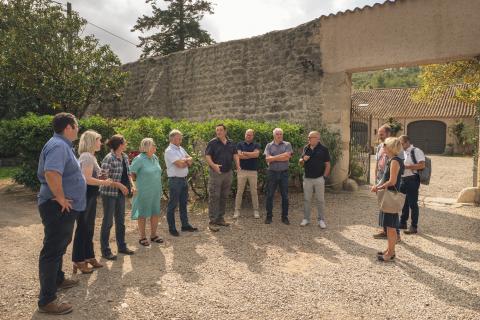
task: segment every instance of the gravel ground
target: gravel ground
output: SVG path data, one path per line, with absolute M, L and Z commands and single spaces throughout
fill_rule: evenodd
M 461 190 L 464 188 L 472 186 L 473 178 L 473 162 L 472 157 L 454 157 L 434 155 L 428 155 L 432 161 L 432 176 L 429 186 L 421 185 L 420 192 L 420 197 L 453 198 L 457 198 Z M 375 163 L 374 156 L 371 157 L 371 181 L 374 181 L 374 173 Z
M 371 235 L 377 231 L 375 197 L 364 187 L 356 193 L 326 193 L 328 230 L 321 230 L 316 226 L 300 227 L 302 202 L 302 194 L 291 194 L 291 226 L 280 224 L 278 211 L 274 213 L 274 223 L 268 226 L 252 218 L 250 210 L 244 209 L 238 222 L 216 233 L 207 232 L 206 214 L 202 205 L 197 205 L 191 217 L 192 223 L 200 228 L 200 232 L 174 238 L 165 235 L 166 243 L 145 248 L 138 245 L 135 224 L 127 220 L 127 241 L 136 252 L 134 256 L 120 256 L 118 261 L 105 263 L 106 267 L 88 275 L 77 275 L 81 285 L 61 293 L 60 297 L 74 303 L 75 311 L 63 319 L 351 319 L 480 319 L 480 211 L 478 207 L 429 203 L 421 209 L 421 233 L 416 236 L 403 236 L 403 242 L 397 247 L 397 262 L 385 264 L 376 261 L 375 252 L 387 246 L 383 240 L 374 240 Z M 33 194 L 21 190 L 3 185 L 0 189 L 0 249 L 3 270 L 0 274 L 0 319 L 44 319 L 51 318 L 36 312 L 36 300 L 38 291 L 37 260 L 43 236 Z M 67 274 L 71 274 L 70 264 L 71 245 L 63 261 Z M 166 235 L 165 220 L 162 216 L 160 234 Z M 98 218 L 95 239 L 98 254 L 99 219 Z

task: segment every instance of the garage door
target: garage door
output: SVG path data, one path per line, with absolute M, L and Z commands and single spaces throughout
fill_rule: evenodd
M 407 134 L 414 146 L 421 148 L 425 153 L 434 154 L 439 154 L 443 153 L 446 145 L 446 124 L 440 121 L 435 121 L 426 120 L 422 121 L 418 121 L 414 122 L 408 124 L 407 129 Z

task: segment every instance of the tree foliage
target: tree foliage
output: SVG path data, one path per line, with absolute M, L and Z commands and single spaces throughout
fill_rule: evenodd
M 464 102 L 476 104 L 480 103 L 480 59 L 472 59 L 474 60 L 452 62 L 444 64 L 429 65 L 421 68 L 421 76 L 420 74 L 421 84 L 419 89 L 413 97 L 417 100 L 431 101 L 440 96 L 453 85 L 460 84 L 465 84 L 466 86 L 456 88 L 456 98 Z
M 87 106 L 92 103 L 116 97 L 118 89 L 124 85 L 126 74 L 119 69 L 121 62 L 108 46 L 101 45 L 93 35 L 81 37 L 86 23 L 75 11 L 67 18 L 64 8 L 47 0 L 0 0 L 0 118 L 13 118 L 32 112 L 39 114 L 52 114 L 62 111 L 71 112 L 81 117 Z
M 352 82 L 353 88 L 357 90 L 383 88 L 395 88 L 414 87 L 419 85 L 420 81 L 419 75 L 420 71 L 420 67 L 412 67 L 406 68 L 390 69 L 360 73 L 356 73 L 352 75 Z
M 200 21 L 206 13 L 213 14 L 212 2 L 204 0 L 164 0 L 169 3 L 167 10 L 162 10 L 156 0 L 146 0 L 146 3 L 150 3 L 153 11 L 151 16 L 144 15 L 138 18 L 136 24 L 131 31 L 138 31 L 149 35 L 139 37 L 140 41 L 140 46 L 143 50 L 142 57 L 161 55 L 165 55 L 182 50 L 204 46 L 215 43 L 214 41 L 206 30 L 202 30 L 200 26 Z

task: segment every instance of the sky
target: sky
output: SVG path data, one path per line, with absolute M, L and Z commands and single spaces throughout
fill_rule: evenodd
M 221 42 L 260 35 L 275 30 L 280 30 L 290 28 L 328 14 L 382 2 L 382 0 L 264 0 L 211 0 L 214 4 L 214 14 L 205 16 L 201 22 L 201 26 L 208 31 L 216 42 Z M 127 42 L 109 34 L 89 24 L 84 31 L 84 35 L 92 34 L 99 39 L 101 44 L 108 44 L 124 63 L 138 60 L 142 50 L 134 45 L 139 43 L 138 37 L 140 33 L 131 31 L 138 17 L 151 14 L 151 7 L 142 0 L 70 0 L 73 10 L 78 12 L 86 20 L 111 32 L 129 41 Z M 157 0 L 161 7 L 167 7 L 166 3 L 161 0 Z M 55 0 L 64 3 L 68 0 Z

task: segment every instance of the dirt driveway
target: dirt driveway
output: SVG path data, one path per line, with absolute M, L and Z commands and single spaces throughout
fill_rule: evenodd
M 280 224 L 278 212 L 274 212 L 274 224 L 266 225 L 252 218 L 250 209 L 243 209 L 241 220 L 215 234 L 206 230 L 206 214 L 199 206 L 191 216 L 193 224 L 201 229 L 198 234 L 182 234 L 178 239 L 165 235 L 166 243 L 145 248 L 138 246 L 135 224 L 127 220 L 127 241 L 136 252 L 133 256 L 120 256 L 116 262 L 101 261 L 107 266 L 89 275 L 77 275 L 80 286 L 61 293 L 61 297 L 73 303 L 76 310 L 61 319 L 348 319 L 480 319 L 480 209 L 471 206 L 455 207 L 431 203 L 421 209 L 421 235 L 405 237 L 397 249 L 397 261 L 384 265 L 376 261 L 374 252 L 385 247 L 385 241 L 372 239 L 372 234 L 377 230 L 375 198 L 363 187 L 358 193 L 327 193 L 327 230 L 320 230 L 317 226 L 300 227 L 302 202 L 302 194 L 291 194 L 291 226 Z M 36 300 L 38 292 L 37 260 L 43 236 L 33 194 L 20 190 L 5 191 L 5 185 L 0 191 L 0 229 L 2 268 L 0 275 L 0 319 L 51 319 L 36 312 Z M 70 247 L 63 261 L 67 275 L 71 274 Z M 98 253 L 99 218 L 94 242 Z M 166 235 L 165 220 L 162 216 L 161 234 Z
M 429 155 L 432 161 L 432 175 L 430 183 L 428 186 L 422 185 L 420 189 L 420 196 L 438 198 L 456 198 L 462 189 L 468 187 L 472 187 L 473 173 L 473 162 L 472 157 L 454 157 L 435 155 Z M 374 155 L 371 158 L 371 181 L 374 181 L 374 172 L 375 164 Z

